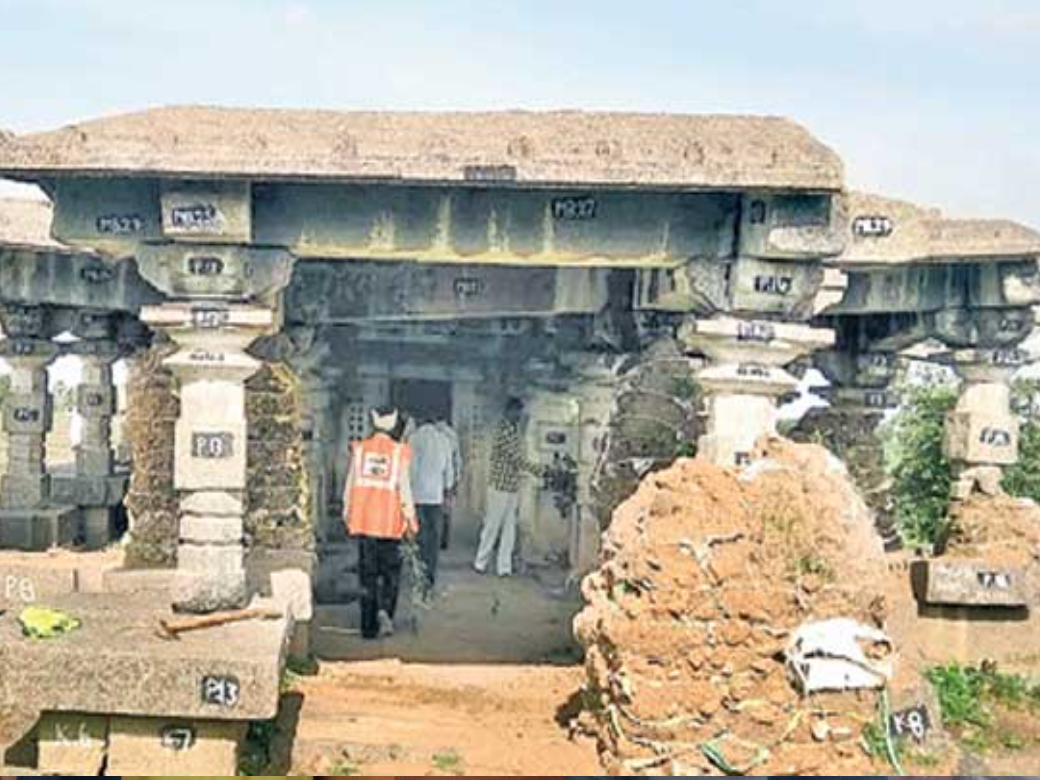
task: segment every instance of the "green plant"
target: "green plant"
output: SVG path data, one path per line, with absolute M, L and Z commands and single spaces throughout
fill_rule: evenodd
M 262 776 L 266 774 L 272 759 L 272 745 L 278 729 L 274 720 L 250 722 L 239 762 L 238 774 L 245 776 Z
M 432 762 L 435 768 L 440 771 L 459 775 L 463 774 L 461 767 L 461 758 L 455 750 L 450 750 L 433 755 Z
M 946 415 L 956 403 L 957 393 L 954 385 L 934 383 L 910 386 L 902 390 L 903 405 L 885 429 L 884 438 L 886 468 L 892 481 L 892 495 L 896 525 L 905 543 L 911 546 L 936 544 L 942 539 L 946 527 L 952 481 L 951 467 L 943 448 Z
M 1019 459 L 1015 464 L 1005 469 L 1003 487 L 1008 494 L 1016 497 L 1027 498 L 1040 503 L 1040 402 L 1040 383 L 1035 380 L 1023 380 L 1015 383 L 1012 389 L 1012 404 L 1021 422 L 1019 449 Z
M 998 714 L 1000 710 L 1028 711 L 1040 718 L 1040 684 L 1032 683 L 1022 676 L 1002 673 L 991 665 L 974 667 L 952 664 L 928 670 L 926 677 L 935 687 L 939 698 L 943 722 L 969 748 L 982 752 L 998 746 L 1010 750 L 1022 749 L 1040 728 L 1040 724 L 1031 724 L 1029 733 L 1022 735 L 1002 726 Z
M 353 776 L 361 774 L 361 767 L 353 761 L 348 756 L 344 756 L 332 764 L 328 771 L 329 776 Z

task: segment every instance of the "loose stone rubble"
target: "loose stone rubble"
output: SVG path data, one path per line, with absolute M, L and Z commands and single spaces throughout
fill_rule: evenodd
M 633 497 L 618 509 L 605 539 L 604 565 L 582 584 L 587 606 L 575 621 L 575 632 L 587 649 L 588 711 L 582 722 L 596 733 L 606 769 L 623 774 L 721 774 L 723 760 L 744 774 L 873 774 L 874 766 L 859 744 L 863 727 L 877 718 L 877 693 L 864 691 L 799 696 L 784 669 L 783 651 L 793 631 L 808 621 L 836 617 L 850 618 L 867 626 L 882 627 L 886 618 L 884 556 L 866 508 L 842 466 L 820 447 L 775 441 L 762 443 L 755 466 L 740 473 L 688 458 L 646 480 Z

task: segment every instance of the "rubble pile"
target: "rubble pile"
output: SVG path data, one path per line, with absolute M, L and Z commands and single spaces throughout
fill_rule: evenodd
M 604 564 L 582 584 L 587 606 L 575 620 L 575 633 L 587 649 L 587 709 L 579 723 L 595 733 L 608 772 L 639 775 L 754 774 L 872 775 L 874 766 L 862 743 L 863 727 L 877 720 L 878 694 L 869 689 L 800 695 L 785 667 L 785 650 L 799 627 L 828 618 L 848 618 L 868 630 L 882 627 L 886 616 L 884 555 L 870 515 L 843 466 L 821 447 L 774 440 L 760 444 L 762 459 L 741 473 L 686 458 L 646 479 L 632 498 L 619 508 L 605 537 Z M 865 653 L 874 659 L 881 648 L 870 646 Z
M 680 442 L 696 442 L 703 426 L 697 415 L 700 391 L 695 381 L 690 359 L 684 355 L 674 340 L 659 339 L 642 354 L 618 367 L 610 426 L 604 447 L 591 480 L 591 489 L 598 517 L 608 519 L 616 508 L 633 494 L 646 474 L 669 465 L 682 453 Z
M 131 539 L 127 549 L 127 565 L 132 567 L 169 566 L 175 563 L 178 535 L 179 504 L 173 481 L 173 465 L 175 441 L 175 424 L 180 412 L 180 403 L 173 375 L 161 363 L 175 350 L 166 344 L 154 347 L 132 363 L 128 386 L 128 399 L 124 436 L 130 450 L 133 467 L 125 503 L 130 516 Z

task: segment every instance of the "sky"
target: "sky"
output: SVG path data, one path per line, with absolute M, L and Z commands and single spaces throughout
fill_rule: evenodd
M 1040 0 L 515 0 L 17 0 L 0 0 L 0 128 L 18 132 L 45 130 L 79 120 L 155 105 L 178 103 L 349 109 L 429 109 L 562 108 L 775 114 L 795 118 L 843 155 L 849 185 L 942 207 L 955 216 L 1009 217 L 1040 228 Z

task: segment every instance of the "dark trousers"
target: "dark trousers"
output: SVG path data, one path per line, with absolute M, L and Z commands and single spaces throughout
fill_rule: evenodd
M 402 558 L 399 540 L 361 536 L 359 540 L 359 577 L 363 593 L 361 599 L 361 624 L 362 636 L 367 639 L 377 638 L 379 629 L 377 615 L 380 610 L 386 611 L 392 619 L 395 615 L 399 592 L 402 566 Z
M 440 543 L 440 535 L 444 512 L 442 505 L 426 505 L 420 504 L 416 506 L 419 522 L 419 530 L 418 539 L 420 554 L 424 565 L 426 576 L 426 590 L 428 594 L 435 584 L 439 559 Z
M 450 510 L 444 508 L 443 513 L 443 524 L 441 536 L 440 549 L 443 551 L 449 548 L 451 525 L 452 514 Z

